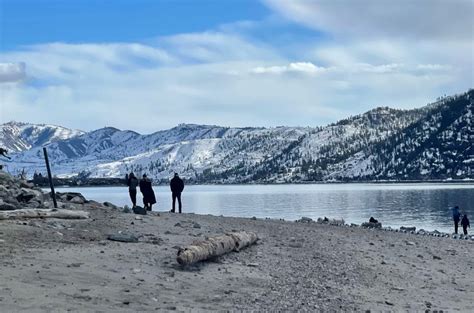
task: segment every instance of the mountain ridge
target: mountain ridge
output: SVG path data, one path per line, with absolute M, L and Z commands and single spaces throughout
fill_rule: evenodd
M 444 98 L 421 108 L 407 110 L 379 107 L 325 126 L 315 127 L 226 127 L 214 125 L 180 124 L 172 128 L 143 135 L 133 131 L 107 127 L 88 132 L 68 132 L 62 127 L 63 138 L 45 136 L 53 171 L 59 176 L 122 177 L 128 172 L 146 173 L 157 181 L 166 181 L 173 172 L 180 172 L 188 181 L 199 183 L 288 183 L 325 181 L 467 179 L 473 179 L 472 165 L 474 157 L 471 143 L 474 139 L 472 127 L 472 111 L 474 91 L 470 90 L 463 94 Z M 30 177 L 35 171 L 44 172 L 41 148 L 33 138 L 28 141 L 23 150 L 19 149 L 14 153 L 12 162 L 7 163 L 10 171 L 25 169 Z M 5 141 L 0 131 L 0 145 Z

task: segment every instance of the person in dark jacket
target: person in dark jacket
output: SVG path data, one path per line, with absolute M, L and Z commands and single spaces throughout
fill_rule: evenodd
M 136 177 L 132 171 L 127 177 L 127 184 L 129 188 L 129 194 L 133 205 L 133 209 L 136 205 L 136 199 L 137 191 L 137 187 L 139 183 L 137 178 Z
M 143 196 L 143 201 L 144 207 L 146 210 L 151 211 L 152 209 L 152 205 L 156 203 L 156 198 L 152 187 L 152 183 L 150 179 L 148 179 L 146 174 L 143 174 L 143 178 L 140 180 L 139 184 L 140 190 Z
M 463 232 L 465 236 L 466 235 L 468 234 L 467 230 L 468 226 L 470 229 L 470 223 L 468 218 L 466 213 L 465 215 L 464 213 L 464 215 L 461 221 L 461 224 L 463 228 Z
M 182 213 L 182 209 L 181 194 L 184 188 L 184 184 L 183 180 L 179 177 L 178 173 L 175 173 L 173 179 L 171 179 L 170 183 L 170 187 L 172 194 L 172 208 L 171 212 L 175 213 L 175 206 L 176 198 L 178 201 L 179 209 L 179 213 Z
M 452 208 L 452 213 L 454 224 L 455 230 L 455 234 L 458 234 L 458 226 L 460 219 L 460 215 L 459 208 L 458 206 L 454 206 L 456 207 Z

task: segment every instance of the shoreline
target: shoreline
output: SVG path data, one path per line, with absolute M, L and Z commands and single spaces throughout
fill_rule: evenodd
M 342 185 L 346 184 L 363 185 L 403 185 L 420 184 L 424 185 L 437 184 L 468 185 L 474 185 L 474 179 L 467 180 L 416 180 L 394 181 L 387 180 L 373 181 L 319 181 L 297 182 L 288 182 L 282 183 L 268 182 L 270 183 L 260 182 L 234 183 L 223 183 L 187 182 L 187 185 L 192 186 L 260 186 L 270 186 L 293 185 Z M 74 188 L 87 187 L 115 187 L 126 186 L 126 182 L 120 183 L 116 183 L 121 178 L 104 178 L 106 179 L 110 179 L 115 182 L 111 184 L 103 183 L 105 184 L 79 184 L 63 185 L 55 183 L 55 187 L 65 188 L 68 187 Z M 38 187 L 43 188 L 49 187 L 49 182 L 47 181 L 41 184 L 34 184 Z M 152 184 L 154 186 L 168 186 L 169 182 L 165 183 Z M 27 181 L 31 183 L 35 183 L 32 179 Z M 63 180 L 71 180 L 68 178 Z M 54 179 L 58 181 L 58 178 Z

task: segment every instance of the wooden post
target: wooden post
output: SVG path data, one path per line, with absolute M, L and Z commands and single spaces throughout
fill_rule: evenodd
M 57 204 L 55 192 L 50 168 L 49 161 L 47 153 L 46 147 L 43 147 L 43 151 L 45 159 L 47 170 L 51 192 L 53 200 L 54 208 L 57 208 Z

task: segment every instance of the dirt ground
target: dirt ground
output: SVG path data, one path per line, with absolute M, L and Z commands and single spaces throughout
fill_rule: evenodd
M 60 220 L 50 219 L 19 221 L 0 221 L 0 307 L 2 312 L 118 312 L 185 311 L 347 311 L 451 311 L 474 312 L 474 240 L 458 240 L 358 228 L 307 223 L 220 217 L 207 215 L 155 213 L 144 216 L 123 213 L 113 208 L 90 208 L 85 204 L 79 208 L 90 211 L 92 217 L 87 220 Z M 176 253 L 179 248 L 206 237 L 241 230 L 256 232 L 260 239 L 255 246 L 183 269 L 176 263 Z M 108 234 L 130 233 L 140 238 L 139 243 L 126 243 L 107 240 Z

